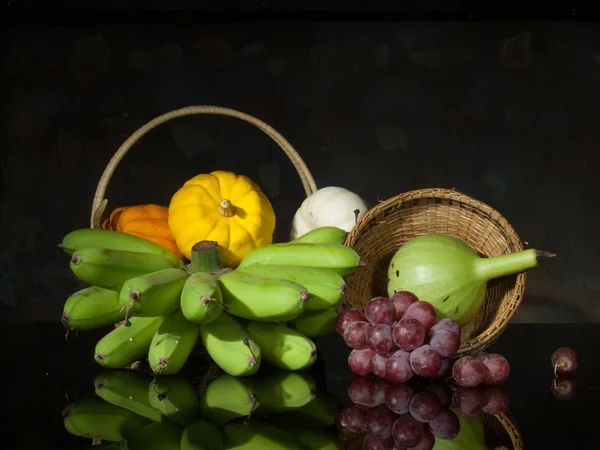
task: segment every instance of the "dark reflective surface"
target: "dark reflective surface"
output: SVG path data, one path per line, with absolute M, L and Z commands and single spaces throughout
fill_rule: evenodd
M 526 449 L 542 449 L 565 448 L 569 444 L 579 448 L 595 448 L 594 432 L 596 428 L 595 407 L 600 401 L 600 362 L 597 355 L 596 344 L 600 339 L 600 325 L 511 325 L 488 351 L 503 354 L 511 363 L 511 375 L 505 385 L 510 397 L 508 416 L 516 426 Z M 59 323 L 22 323 L 18 324 L 4 324 L 1 333 L 3 348 L 2 362 L 5 398 L 9 401 L 2 410 L 3 447 L 13 449 L 45 448 L 56 449 L 84 448 L 91 440 L 69 434 L 63 425 L 62 410 L 71 402 L 94 395 L 94 380 L 105 371 L 92 358 L 95 343 L 104 334 L 105 330 L 69 335 L 68 342 Z M 335 397 L 342 408 L 352 404 L 348 396 L 348 384 L 355 376 L 348 370 L 346 361 L 349 350 L 338 336 L 316 341 L 320 352 L 319 361 L 308 371 L 308 376 L 315 382 L 317 392 Z M 560 346 L 571 346 L 579 352 L 580 366 L 576 374 L 577 393 L 570 401 L 560 401 L 552 393 L 553 374 L 550 359 L 552 352 Z M 206 382 L 207 357 L 198 355 L 189 361 L 181 376 L 193 385 L 198 386 Z M 278 375 L 265 367 L 260 372 L 265 377 Z

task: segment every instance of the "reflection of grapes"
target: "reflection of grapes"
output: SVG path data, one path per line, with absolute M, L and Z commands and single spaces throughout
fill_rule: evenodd
M 391 325 L 394 323 L 395 309 L 390 299 L 383 297 L 375 297 L 369 301 L 365 307 L 364 312 L 365 316 L 370 323 L 377 324 L 386 324 Z
M 413 318 L 408 318 L 396 323 L 396 324 L 393 328 L 393 341 L 399 348 L 407 351 L 411 351 L 424 344 L 425 336 L 425 329 L 419 321 Z
M 348 325 L 343 335 L 345 343 L 350 347 L 356 349 L 360 350 L 368 348 L 367 341 L 367 332 L 371 325 L 368 322 L 360 321 L 358 322 L 354 322 Z
M 446 330 L 437 330 L 431 337 L 430 344 L 439 354 L 443 358 L 451 358 L 455 356 L 460 347 L 460 337 L 452 331 Z
M 468 417 L 476 415 L 480 413 L 486 404 L 486 399 L 483 389 L 478 387 L 472 388 L 458 387 L 460 388 L 453 393 L 452 405 L 455 410 L 464 417 Z
M 436 374 L 434 379 L 443 380 L 451 376 L 452 370 L 453 361 L 450 359 L 442 359 L 440 368 Z
M 446 330 L 455 333 L 460 339 L 461 331 L 460 326 L 455 320 L 448 318 L 443 318 L 434 325 L 429 331 L 430 336 L 437 331 L 442 330 Z
M 391 428 L 397 417 L 385 404 L 383 404 L 369 410 L 367 414 L 367 428 L 369 433 L 380 438 L 386 438 L 390 436 Z
M 358 375 L 365 376 L 371 374 L 373 368 L 372 364 L 372 360 L 375 353 L 371 350 L 367 348 L 363 350 L 352 350 L 348 358 L 348 363 L 350 370 L 354 373 Z
M 410 448 L 410 450 L 432 450 L 435 445 L 435 438 L 431 431 L 430 431 L 429 427 L 423 427 L 423 437 L 420 443 L 415 446 Z
M 402 383 L 409 380 L 413 375 L 413 371 L 411 367 L 410 360 L 411 354 L 403 350 L 398 350 L 389 358 L 386 367 L 386 378 L 394 382 Z
M 434 308 L 431 304 L 424 301 L 420 301 L 410 305 L 407 309 L 402 319 L 414 318 L 420 322 L 424 326 L 427 331 L 436 323 L 436 313 Z
M 448 409 L 441 412 L 441 413 L 428 423 L 429 427 L 436 438 L 444 440 L 449 440 L 455 438 L 458 434 L 460 430 L 460 423 L 458 418 L 455 413 Z
M 560 376 L 554 379 L 551 388 L 552 392 L 556 398 L 562 401 L 568 401 L 572 399 L 576 394 L 577 388 L 577 383 L 574 377 L 566 375 L 567 376 Z
M 561 347 L 555 351 L 552 355 L 551 359 L 554 370 L 555 375 L 568 375 L 574 373 L 578 367 L 578 363 L 579 359 L 577 353 L 573 349 L 566 347 Z
M 385 354 L 395 348 L 392 336 L 392 329 L 390 325 L 384 324 L 377 324 L 369 327 L 367 334 L 367 345 L 374 351 L 378 353 Z
M 490 414 L 497 414 L 501 413 L 507 409 L 509 401 L 509 396 L 507 391 L 501 386 L 485 386 L 483 389 L 485 400 L 485 405 L 483 408 L 483 412 Z
M 374 383 L 369 377 L 356 377 L 349 382 L 348 387 L 348 395 L 351 401 L 355 404 L 368 407 L 372 407 L 375 406 L 374 391 Z
M 372 435 L 368 435 L 364 438 L 362 450 L 394 450 L 394 443 L 392 437 L 383 438 L 379 438 Z
M 344 332 L 349 324 L 353 322 L 366 320 L 363 314 L 360 310 L 353 308 L 349 308 L 351 309 L 346 309 L 340 312 L 336 320 L 336 329 L 337 333 L 343 336 Z
M 397 446 L 401 448 L 413 447 L 419 444 L 423 437 L 423 425 L 416 420 L 409 414 L 404 414 L 397 418 L 392 427 L 391 434 L 392 437 Z
M 451 405 L 453 392 L 451 388 L 445 383 L 439 382 L 431 382 L 426 388 L 426 390 L 435 394 L 439 399 L 443 407 L 448 407 Z
M 399 291 L 394 294 L 391 298 L 392 303 L 395 309 L 395 320 L 400 320 L 409 306 L 413 303 L 417 302 L 418 298 L 413 294 L 407 291 Z
M 423 391 L 425 392 L 420 392 L 414 395 L 411 401 L 409 408 L 410 413 L 418 422 L 426 423 L 430 421 L 440 413 L 442 406 L 440 399 L 433 392 Z
M 375 405 L 385 404 L 385 394 L 387 387 L 392 383 L 387 380 L 383 379 L 375 379 L 373 382 L 373 396 Z
M 432 378 L 437 374 L 441 367 L 441 356 L 429 345 L 423 345 L 410 353 L 410 365 L 415 374 L 423 377 Z
M 464 356 L 453 364 L 452 374 L 458 385 L 465 387 L 473 387 L 477 386 L 483 382 L 485 374 L 485 368 L 481 362 L 471 356 Z
M 352 406 L 344 410 L 342 420 L 344 425 L 346 429 L 352 433 L 363 433 L 367 431 L 367 411 L 365 408 L 358 406 Z
M 384 356 L 379 354 L 375 354 L 373 358 L 373 374 L 380 378 L 386 378 L 386 366 L 388 358 Z
M 414 394 L 412 389 L 408 384 L 402 383 L 400 384 L 392 384 L 388 386 L 385 392 L 385 403 L 388 408 L 395 413 L 401 415 L 409 412 L 410 403 Z

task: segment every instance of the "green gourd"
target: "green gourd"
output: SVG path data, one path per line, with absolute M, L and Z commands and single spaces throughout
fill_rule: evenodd
M 392 258 L 388 271 L 388 294 L 391 298 L 395 292 L 406 291 L 412 292 L 421 300 L 429 302 L 436 309 L 437 319 L 448 318 L 454 319 L 462 326 L 473 320 L 483 305 L 488 281 L 496 278 L 521 272 L 536 267 L 541 260 L 555 256 L 548 252 L 532 249 L 494 257 L 482 258 L 467 244 L 455 237 L 441 234 L 430 234 L 417 237 L 404 244 Z

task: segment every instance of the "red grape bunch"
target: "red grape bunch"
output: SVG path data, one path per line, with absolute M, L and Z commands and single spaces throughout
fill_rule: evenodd
M 363 437 L 362 448 L 366 450 L 391 450 L 395 448 L 425 450 L 431 450 L 435 443 L 435 438 L 445 440 L 455 439 L 461 429 L 458 414 L 468 417 L 481 413 L 498 414 L 508 406 L 508 393 L 500 386 L 481 386 L 474 388 L 459 387 L 455 392 L 445 381 L 428 380 L 420 384 L 416 382 L 396 383 L 384 379 L 367 377 L 356 377 L 348 385 L 348 395 L 354 405 L 344 409 L 337 414 L 335 422 L 343 437 Z
M 579 363 L 579 356 L 572 348 L 566 347 L 560 347 L 552 354 L 551 359 L 555 377 L 552 384 L 551 389 L 556 398 L 563 401 L 571 400 L 575 396 L 577 388 L 577 383 L 574 375 Z

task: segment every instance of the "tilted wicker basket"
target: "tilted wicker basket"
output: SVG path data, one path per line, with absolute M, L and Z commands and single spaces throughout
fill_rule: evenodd
M 362 309 L 371 297 L 387 295 L 387 272 L 391 259 L 402 244 L 417 236 L 434 233 L 451 235 L 463 240 L 482 256 L 489 257 L 521 251 L 523 246 L 516 232 L 501 214 L 481 202 L 453 190 L 431 188 L 412 191 L 398 195 L 375 206 L 360 219 L 347 238 L 346 245 L 356 250 L 366 264 L 356 275 L 349 279 L 346 305 Z M 526 273 L 519 274 L 489 281 L 485 302 L 477 317 L 462 329 L 462 343 L 458 356 L 484 349 L 497 339 L 517 310 L 524 294 Z

